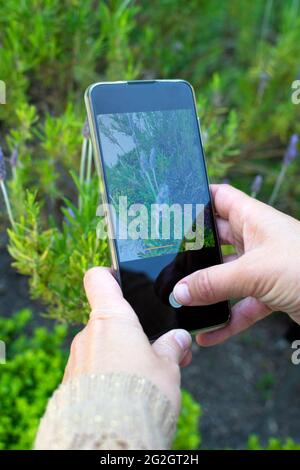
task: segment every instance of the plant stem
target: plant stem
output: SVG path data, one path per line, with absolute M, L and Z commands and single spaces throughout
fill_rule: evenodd
M 87 151 L 87 147 L 89 140 L 86 138 L 83 139 L 82 147 L 80 165 L 80 173 L 79 175 L 80 181 L 82 184 L 84 180 L 85 166 Z
M 272 8 L 273 4 L 273 0 L 267 0 L 264 13 L 262 26 L 261 33 L 261 40 L 264 40 L 266 37 L 268 31 L 270 18 Z
M 3 180 L 0 180 L 0 184 L 3 195 L 6 208 L 10 222 L 13 228 L 15 228 L 15 222 L 12 213 L 11 207 L 6 189 L 6 188 L 5 184 Z
M 80 162 L 80 167 L 79 178 L 80 184 L 81 186 L 84 182 L 85 172 L 86 158 L 87 152 L 87 148 L 89 141 L 85 136 L 82 143 L 81 157 Z M 80 193 L 79 191 L 78 202 L 78 207 L 80 211 L 82 207 L 82 202 Z
M 92 145 L 90 140 L 88 140 L 87 160 L 87 168 L 86 181 L 89 183 L 91 179 L 92 160 Z
M 275 202 L 278 196 L 280 188 L 283 182 L 287 169 L 287 165 L 283 164 L 280 172 L 275 183 L 273 190 L 268 203 L 270 205 L 274 205 Z

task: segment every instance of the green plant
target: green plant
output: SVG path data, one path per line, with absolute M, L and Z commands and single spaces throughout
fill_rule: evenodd
M 34 328 L 29 334 L 32 317 L 32 313 L 25 309 L 9 318 L 0 317 L 0 339 L 6 343 L 7 355 L 6 364 L 0 365 L 0 449 L 31 449 L 40 418 L 43 414 L 48 400 L 60 382 L 62 377 L 67 357 L 67 352 L 64 346 L 64 341 L 67 331 L 66 327 L 62 325 L 56 325 L 51 332 L 43 327 Z M 187 391 L 182 391 L 182 410 L 179 420 L 177 433 L 173 449 L 196 449 L 200 443 L 198 428 L 200 413 L 200 407 Z
M 265 372 L 259 379 L 256 384 L 257 391 L 258 390 L 259 390 L 261 394 L 263 399 L 267 401 L 267 400 L 271 398 L 274 387 L 276 383 L 276 380 L 274 376 L 271 372 Z
M 245 3 L 242 9 L 240 0 L 221 2 L 217 0 L 153 0 L 149 2 L 122 0 L 8 0 L 0 3 L 0 79 L 7 83 L 7 104 L 0 107 L 0 142 L 6 162 L 6 179 L 0 178 L 5 203 L 0 202 L 0 225 L 5 227 L 9 222 L 2 209 L 6 209 L 10 219 L 10 250 L 17 270 L 28 277 L 32 296 L 43 301 L 47 315 L 65 321 L 83 322 L 87 317 L 87 306 L 82 289 L 82 275 L 90 265 L 108 263 L 107 242 L 96 240 L 98 185 L 89 159 L 80 173 L 80 131 L 85 118 L 83 91 L 90 83 L 104 80 L 168 78 L 183 78 L 189 80 L 195 88 L 210 177 L 213 182 L 227 180 L 243 190 L 268 201 L 294 216 L 300 218 L 299 158 L 295 158 L 300 127 L 300 107 L 291 103 L 291 84 L 299 75 L 300 7 L 298 0 L 274 1 L 257 0 Z M 293 142 L 293 163 L 287 148 Z M 69 173 L 74 170 L 79 172 L 79 179 Z M 231 247 L 226 247 L 226 254 L 231 253 Z
M 199 420 L 202 413 L 200 404 L 196 402 L 193 398 L 188 392 L 183 390 L 182 393 L 182 406 L 181 413 L 179 417 L 177 431 L 173 445 L 172 449 L 177 450 L 183 449 L 186 450 L 194 450 L 199 448 L 201 444 L 201 436 L 199 430 Z
M 262 444 L 260 439 L 257 435 L 253 434 L 249 436 L 247 443 L 247 447 L 246 445 L 247 450 L 300 450 L 300 444 L 298 444 L 292 439 L 288 437 L 284 439 L 280 438 L 270 437 L 266 445 Z
M 0 317 L 0 337 L 6 344 L 7 357 L 6 364 L 0 365 L 0 449 L 27 449 L 31 448 L 40 418 L 44 411 L 48 399 L 61 380 L 66 360 L 66 354 L 62 348 L 63 343 L 66 333 L 66 329 L 63 325 L 55 326 L 51 332 L 43 327 L 35 328 L 31 334 L 25 333 L 33 314 L 28 310 L 22 310 L 8 319 Z
M 74 179 L 79 192 L 82 208 L 80 209 L 65 198 L 65 205 L 62 211 L 64 218 L 61 227 L 49 218 L 43 223 L 41 215 L 41 205 L 36 199 L 36 193 L 27 190 L 24 203 L 24 215 L 15 223 L 15 228 L 8 231 L 10 237 L 9 252 L 15 260 L 13 264 L 20 273 L 29 276 L 30 291 L 33 298 L 39 298 L 47 307 L 47 316 L 65 321 L 78 322 L 85 322 L 88 316 L 88 307 L 82 285 L 83 276 L 88 268 L 97 265 L 108 264 L 108 254 L 106 240 L 98 239 L 96 234 L 97 222 L 96 212 L 98 201 L 98 181 L 96 176 L 90 181 L 80 182 L 74 174 Z

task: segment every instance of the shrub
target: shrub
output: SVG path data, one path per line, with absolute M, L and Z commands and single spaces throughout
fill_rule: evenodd
M 201 436 L 199 430 L 199 422 L 201 415 L 201 408 L 200 404 L 196 402 L 193 398 L 187 391 L 183 390 L 182 393 L 182 404 L 181 413 L 179 417 L 177 431 L 173 447 L 174 450 L 194 450 L 199 448 L 201 443 Z
M 286 439 L 270 437 L 266 445 L 262 445 L 260 440 L 258 436 L 253 434 L 249 436 L 246 449 L 251 450 L 300 450 L 300 444 L 297 444 L 293 439 L 289 438 L 284 438 Z
M 300 132 L 300 107 L 291 104 L 291 84 L 299 75 L 298 46 L 300 42 L 300 7 L 297 1 L 275 2 L 256 0 L 241 6 L 240 0 L 221 2 L 217 0 L 154 0 L 147 2 L 128 0 L 83 1 L 71 0 L 7 0 L 0 3 L 0 42 L 1 46 L 0 77 L 7 84 L 7 104 L 0 107 L 0 145 L 3 149 L 6 162 L 10 161 L 7 180 L 0 179 L 4 194 L 11 221 L 9 248 L 17 271 L 29 277 L 31 295 L 43 301 L 47 315 L 62 321 L 85 323 L 88 309 L 82 287 L 82 275 L 89 266 L 108 264 L 107 243 L 96 239 L 96 210 L 99 188 L 91 162 L 86 162 L 84 177 L 75 175 L 80 166 L 81 129 L 85 114 L 82 96 L 85 88 L 94 81 L 142 78 L 185 78 L 195 86 L 202 126 L 202 133 L 211 181 L 220 181 L 224 178 L 249 193 L 254 176 L 264 177 L 259 186 L 261 198 L 267 201 L 272 191 L 271 202 L 292 215 L 300 217 L 299 159 L 290 164 L 284 163 L 283 157 L 289 141 Z M 8 224 L 0 208 L 0 223 Z M 2 152 L 0 148 L 0 169 L 3 174 Z
M 49 331 L 45 328 L 35 328 L 31 334 L 24 332 L 32 317 L 30 310 L 22 310 L 10 318 L 0 318 L 0 335 L 7 347 L 7 363 L 0 366 L 0 449 L 31 449 L 33 441 L 40 418 L 44 411 L 48 399 L 61 380 L 66 360 L 66 355 L 61 348 L 67 330 L 63 325 L 55 326 L 53 330 Z
M 29 310 L 24 309 L 9 318 L 0 317 L 0 338 L 7 344 L 7 363 L 0 366 L 0 449 L 6 450 L 15 449 L 31 449 L 33 444 L 40 417 L 43 415 L 48 399 L 61 381 L 67 357 L 67 352 L 64 346 L 64 342 L 67 331 L 66 327 L 62 325 L 57 325 L 50 331 L 43 327 L 34 328 L 31 333 L 28 332 L 31 324 L 32 314 Z M 176 439 L 174 444 L 176 449 L 196 449 L 200 442 L 198 431 L 200 412 L 200 407 L 187 391 L 182 391 L 182 411 L 180 416 Z
M 33 298 L 39 298 L 47 307 L 48 316 L 64 321 L 83 323 L 87 320 L 89 311 L 82 283 L 83 275 L 89 267 L 108 264 L 108 254 L 106 240 L 98 239 L 96 235 L 96 212 L 98 201 L 98 183 L 96 177 L 89 181 L 81 182 L 75 177 L 81 203 L 81 209 L 65 199 L 65 206 L 62 210 L 64 217 L 61 227 L 48 220 L 48 227 L 43 224 L 41 214 L 41 204 L 36 201 L 36 194 L 30 191 L 26 192 L 24 203 L 24 213 L 16 223 L 13 230 L 9 230 L 10 239 L 9 252 L 15 260 L 13 264 L 21 274 L 28 275 L 31 294 Z

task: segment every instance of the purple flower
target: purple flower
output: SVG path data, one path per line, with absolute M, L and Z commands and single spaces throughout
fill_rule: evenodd
M 267 86 L 268 82 L 270 78 L 269 74 L 267 72 L 263 71 L 262 70 L 259 76 L 258 94 L 261 96 L 262 96 Z
M 12 152 L 11 155 L 10 160 L 10 164 L 12 168 L 16 168 L 18 159 L 18 152 L 17 147 L 15 147 Z
M 70 225 L 70 219 L 75 219 L 75 214 L 72 208 L 71 207 L 67 207 L 66 211 L 67 213 L 64 218 L 65 223 L 68 225 Z
M 4 181 L 6 177 L 6 171 L 4 157 L 3 151 L 0 145 L 0 181 Z
M 150 163 L 151 168 L 154 169 L 155 167 L 156 157 L 156 153 L 154 148 L 151 148 L 149 161 Z
M 257 195 L 261 189 L 263 181 L 263 179 L 262 175 L 256 175 L 256 176 L 253 181 L 251 187 L 251 194 Z
M 142 150 L 140 153 L 140 166 L 143 173 L 146 173 L 149 167 L 149 163 L 145 154 Z
M 230 179 L 227 177 L 223 178 L 224 179 L 220 182 L 223 184 L 230 184 Z
M 67 210 L 68 214 L 71 218 L 75 218 L 75 214 L 72 208 L 68 207 Z
M 88 139 L 90 136 L 90 132 L 89 127 L 88 120 L 86 119 L 82 129 L 82 133 L 85 138 Z
M 297 134 L 293 134 L 290 139 L 289 144 L 286 150 L 283 161 L 284 165 L 288 165 L 298 156 L 298 152 L 297 145 L 299 140 L 299 136 Z

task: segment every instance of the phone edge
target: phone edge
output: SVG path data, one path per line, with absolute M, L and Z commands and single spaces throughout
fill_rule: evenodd
M 200 140 L 201 147 L 203 156 L 203 160 L 205 169 L 206 177 L 212 210 L 212 216 L 217 242 L 219 255 L 221 260 L 221 264 L 224 264 L 219 235 L 216 222 L 215 215 L 214 204 L 210 186 L 209 176 L 207 166 L 203 142 L 200 122 L 200 118 L 199 118 L 197 105 L 195 93 L 193 86 L 186 80 L 179 80 L 186 84 L 190 89 L 192 93 L 194 106 L 195 111 L 197 119 L 197 124 Z M 211 332 L 216 330 L 221 329 L 228 325 L 231 319 L 232 314 L 230 302 L 228 300 L 227 302 L 229 314 L 227 319 L 225 322 L 208 327 L 196 330 L 189 332 L 193 335 L 197 335 L 199 333 Z
M 102 162 L 103 160 L 100 147 L 98 143 L 96 127 L 96 123 L 94 117 L 94 112 L 92 108 L 91 97 L 91 90 L 97 85 L 108 82 L 100 82 L 90 85 L 86 90 L 84 96 L 90 133 L 93 149 L 94 160 L 99 182 L 99 191 L 102 201 L 105 205 L 109 204 L 105 182 L 103 166 Z M 113 235 L 113 228 L 110 214 L 105 210 L 105 218 L 108 229 L 108 240 L 111 263 L 114 274 L 120 284 L 119 266 L 117 252 L 115 245 L 115 238 Z

